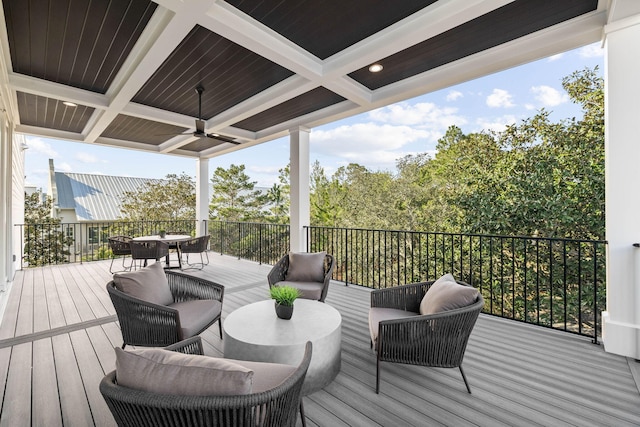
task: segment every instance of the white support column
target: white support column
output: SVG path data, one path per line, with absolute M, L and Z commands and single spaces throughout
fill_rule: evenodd
M 196 237 L 208 234 L 207 226 L 207 222 L 209 218 L 209 203 L 210 199 L 209 190 L 209 159 L 204 159 L 200 158 L 196 160 Z
M 608 242 L 607 275 L 607 310 L 602 313 L 604 346 L 606 351 L 638 359 L 640 358 L 640 248 L 634 248 L 633 243 L 640 243 L 640 193 L 638 189 L 640 181 L 640 142 L 638 138 L 638 120 L 640 116 L 640 56 L 638 49 L 640 42 L 640 14 L 635 13 L 615 20 L 610 16 L 610 22 L 605 28 L 605 141 L 606 175 L 606 238 Z M 625 6 L 637 7 L 638 3 L 626 0 L 616 2 L 619 10 L 629 11 Z
M 305 231 L 304 227 L 310 225 L 310 204 L 309 153 L 309 138 L 310 130 L 302 127 L 290 130 L 290 250 L 294 252 L 302 252 L 306 251 L 306 244 Z
M 0 227 L 4 238 L 0 239 L 2 243 L 0 246 L 0 291 L 3 292 L 7 289 L 13 265 L 12 258 L 12 245 L 13 227 L 11 222 L 12 204 L 11 196 L 12 188 L 12 162 L 13 164 L 11 133 L 8 128 L 5 114 L 0 111 L 0 158 L 2 159 L 1 170 L 2 177 L 0 187 Z M 0 302 L 0 309 L 4 306 L 1 300 Z M 0 320 L 2 317 L 2 310 L 0 310 Z

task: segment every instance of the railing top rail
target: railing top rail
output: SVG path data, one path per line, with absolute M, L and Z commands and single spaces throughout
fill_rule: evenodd
M 503 235 L 491 234 L 469 233 L 437 232 L 410 230 L 382 229 L 357 228 L 351 227 L 339 227 L 317 226 L 309 225 L 311 226 L 303 226 L 307 229 L 328 229 L 341 230 L 364 231 L 373 231 L 389 233 L 423 234 L 450 236 L 459 236 L 476 237 L 502 239 L 513 239 L 550 241 L 561 241 L 583 243 L 608 244 L 607 240 L 580 239 L 557 237 L 526 236 L 524 235 Z

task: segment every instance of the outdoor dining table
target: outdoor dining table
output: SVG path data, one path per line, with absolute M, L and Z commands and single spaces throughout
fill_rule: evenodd
M 182 262 L 181 257 L 180 242 L 191 240 L 193 236 L 187 235 L 174 235 L 168 234 L 163 237 L 159 235 L 153 235 L 134 237 L 133 241 L 139 242 L 150 241 L 161 241 L 170 244 L 175 244 L 177 252 L 178 260 L 178 267 L 171 267 L 170 262 L 170 255 L 168 254 L 166 255 L 165 264 L 165 268 L 177 268 L 182 269 Z

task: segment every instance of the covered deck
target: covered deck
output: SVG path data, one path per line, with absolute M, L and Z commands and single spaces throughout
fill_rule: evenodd
M 586 338 L 484 315 L 480 316 L 467 348 L 464 366 L 473 394 L 468 395 L 458 369 L 442 369 L 383 363 L 380 395 L 375 394 L 375 353 L 370 349 L 367 321 L 370 290 L 333 281 L 326 302 L 340 311 L 343 319 L 342 368 L 335 381 L 324 389 L 304 398 L 308 426 L 409 426 L 441 425 L 520 426 L 538 425 L 623 426 L 640 425 L 640 394 L 633 376 L 640 377 L 640 364 L 634 360 L 606 352 Z M 0 426 L 58 425 L 73 426 L 110 426 L 115 424 L 98 390 L 98 382 L 115 367 L 114 347 L 123 344 L 117 319 L 105 287 L 110 278 L 108 261 L 42 267 L 18 271 L 0 329 L 0 386 L 1 405 Z M 271 266 L 210 253 L 211 263 L 202 271 L 191 272 L 225 285 L 223 318 L 238 307 L 268 298 L 266 276 Z M 222 356 L 222 343 L 215 325 L 202 334 L 207 355 Z

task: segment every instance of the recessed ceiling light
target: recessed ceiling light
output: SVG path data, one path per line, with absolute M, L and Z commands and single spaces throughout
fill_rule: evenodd
M 380 64 L 376 63 L 377 64 L 373 64 L 368 68 L 370 72 L 376 73 L 381 71 L 383 68 L 384 67 Z
M 63 104 L 70 107 L 77 107 L 77 104 L 74 103 L 69 101 L 63 101 Z

